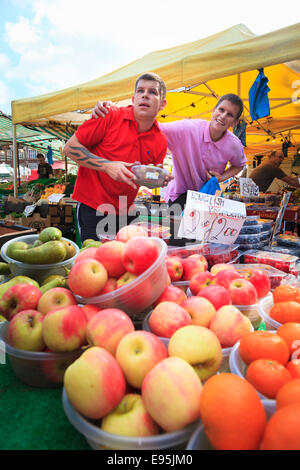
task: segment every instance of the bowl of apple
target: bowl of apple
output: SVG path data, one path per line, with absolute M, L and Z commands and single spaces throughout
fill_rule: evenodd
M 63 383 L 63 379 L 66 368 L 76 359 L 81 355 L 83 349 L 77 349 L 73 351 L 63 352 L 55 352 L 44 350 L 38 351 L 26 350 L 12 346 L 12 342 L 9 337 L 9 321 L 3 321 L 0 330 L 0 354 L 4 360 L 8 359 L 10 365 L 16 376 L 24 383 L 32 387 L 45 388 L 54 388 L 61 387 Z M 24 322 L 22 327 L 28 326 L 28 329 L 35 330 L 29 324 Z M 24 341 L 28 343 L 27 339 L 24 338 Z M 34 342 L 36 340 L 32 338 Z

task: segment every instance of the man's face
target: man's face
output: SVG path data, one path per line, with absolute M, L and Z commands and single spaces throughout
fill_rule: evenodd
M 38 159 L 38 164 L 42 164 L 46 161 L 45 160 L 44 158 L 38 158 L 37 161 Z
M 283 160 L 284 160 L 284 156 L 282 152 L 281 151 L 277 151 L 274 157 L 274 161 L 277 166 L 280 166 Z
M 150 119 L 155 119 L 159 111 L 164 108 L 166 104 L 166 100 L 161 100 L 160 93 L 159 83 L 155 81 L 151 80 L 144 80 L 142 79 L 138 82 L 134 97 L 132 98 L 134 114 L 137 119 L 149 118 Z
M 234 104 L 227 100 L 223 100 L 219 105 L 219 106 L 214 108 L 212 115 L 210 126 L 213 131 L 217 133 L 223 133 L 231 127 L 235 127 L 238 123 L 239 119 L 237 116 L 239 112 L 239 106 Z

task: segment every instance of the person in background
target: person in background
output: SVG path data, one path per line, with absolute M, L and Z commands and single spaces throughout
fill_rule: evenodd
M 214 175 L 220 183 L 238 174 L 244 167 L 246 159 L 241 141 L 228 129 L 236 126 L 243 111 L 243 103 L 239 96 L 232 94 L 226 94 L 219 99 L 213 110 L 211 120 L 209 121 L 198 119 L 187 119 L 166 123 L 159 123 L 160 128 L 167 137 L 168 146 L 172 157 L 174 179 L 168 185 L 164 193 L 164 199 L 169 205 L 178 204 L 184 209 L 188 189 L 197 191 Z M 109 112 L 110 102 L 98 102 L 92 110 L 92 117 L 103 117 Z M 226 169 L 228 162 L 230 166 Z
M 36 159 L 37 157 L 38 165 L 38 178 L 41 179 L 46 178 L 50 178 L 50 175 L 54 176 L 53 175 L 53 170 L 51 165 L 45 161 L 45 158 L 43 154 L 39 153 L 38 153 Z
M 157 113 L 166 106 L 166 88 L 164 82 L 158 75 L 151 73 L 145 73 L 136 80 L 132 105 L 127 107 L 112 107 L 109 114 L 105 115 L 104 119 L 89 119 L 83 123 L 65 145 L 63 152 L 66 156 L 78 163 L 79 169 L 72 197 L 78 202 L 77 209 L 77 218 L 82 241 L 89 238 L 98 240 L 99 222 L 108 217 L 115 222 L 115 231 L 119 230 L 120 226 L 126 225 L 136 218 L 136 214 L 131 215 L 134 200 L 138 191 L 138 187 L 135 183 L 136 178 L 130 167 L 137 162 L 145 165 L 152 164 L 162 167 L 167 149 L 167 140 L 158 125 L 156 119 Z M 165 185 L 173 178 L 170 174 L 165 179 Z M 125 215 L 126 223 L 122 224 L 123 220 Z
M 270 153 L 266 162 L 259 165 L 251 172 L 249 176 L 259 188 L 259 192 L 265 193 L 273 182 L 276 177 L 289 185 L 300 189 L 299 178 L 295 176 L 289 176 L 279 167 L 285 158 L 282 150 L 277 150 Z

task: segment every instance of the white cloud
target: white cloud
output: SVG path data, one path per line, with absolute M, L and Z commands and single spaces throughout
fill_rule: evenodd
M 9 91 L 7 86 L 6 83 L 1 80 L 0 81 L 0 109 L 4 109 L 4 107 L 8 106 L 9 102 Z

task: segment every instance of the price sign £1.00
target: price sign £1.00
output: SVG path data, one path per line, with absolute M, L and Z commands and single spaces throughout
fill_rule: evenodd
M 188 191 L 186 203 L 184 211 L 178 232 L 178 236 L 192 239 L 196 239 L 204 243 L 209 242 L 213 243 L 228 244 L 234 243 L 239 234 L 246 217 L 246 208 L 244 203 L 193 191 Z

